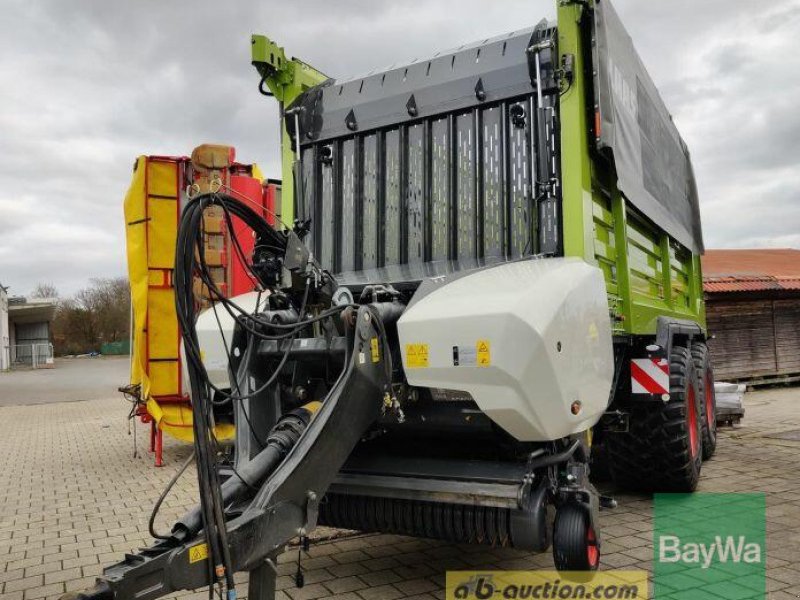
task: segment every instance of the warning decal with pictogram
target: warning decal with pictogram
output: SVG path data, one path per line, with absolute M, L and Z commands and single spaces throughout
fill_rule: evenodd
M 489 340 L 478 340 L 476 343 L 477 366 L 482 367 L 486 367 L 491 365 L 490 344 Z
M 406 344 L 405 348 L 406 362 L 406 368 L 427 368 L 429 365 L 429 361 L 428 357 L 429 353 L 429 345 L 427 344 L 417 343 L 419 344 Z

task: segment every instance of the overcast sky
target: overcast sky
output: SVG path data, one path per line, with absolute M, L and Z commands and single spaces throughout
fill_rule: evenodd
M 37 282 L 53 282 L 64 296 L 86 285 L 91 277 L 125 275 L 123 201 L 135 157 L 140 154 L 186 154 L 203 141 L 233 144 L 242 162 L 258 162 L 271 177 L 280 174 L 276 105 L 257 93 L 257 75 L 250 65 L 250 33 L 262 32 L 332 77 L 343 78 L 416 58 L 555 17 L 555 0 L 359 1 L 247 2 L 63 0 L 3 0 L 3 31 L 0 46 L 0 282 L 19 295 L 29 292 Z M 800 247 L 800 0 L 646 0 L 616 0 L 616 6 L 692 153 L 699 186 L 706 247 Z

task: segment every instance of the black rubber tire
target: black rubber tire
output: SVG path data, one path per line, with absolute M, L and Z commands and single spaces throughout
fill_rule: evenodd
M 606 440 L 612 478 L 617 486 L 627 490 L 647 492 L 694 492 L 698 483 L 702 461 L 702 440 L 700 424 L 699 394 L 693 357 L 689 349 L 681 346 L 673 346 L 669 361 L 670 375 L 670 400 L 666 402 L 634 402 L 626 409 L 629 413 L 629 431 L 624 433 L 609 433 Z M 694 434 L 690 433 L 688 403 L 689 396 L 694 398 Z
M 691 349 L 698 380 L 698 395 L 700 407 L 702 440 L 702 454 L 703 460 L 708 460 L 714 455 L 717 443 L 716 400 L 714 386 L 714 379 L 713 368 L 709 351 L 705 343 L 700 342 L 692 345 Z
M 558 571 L 596 571 L 599 565 L 600 556 L 596 533 L 591 526 L 588 510 L 584 507 L 576 503 L 562 505 L 557 511 L 554 524 L 553 543 L 553 555 L 555 566 Z

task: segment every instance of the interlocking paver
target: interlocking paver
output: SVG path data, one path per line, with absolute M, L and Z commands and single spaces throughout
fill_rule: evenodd
M 345 577 L 337 578 L 326 584 L 325 586 L 332 594 L 342 594 L 362 589 L 369 585 L 363 580 L 355 576 L 351 576 L 349 577 Z
M 25 569 L 25 576 L 29 577 L 37 575 L 42 575 L 46 573 L 51 573 L 58 572 L 62 567 L 62 561 L 54 561 L 29 567 Z
M 127 436 L 126 406 L 116 399 L 0 409 L 0 596 L 5 600 L 39 600 L 90 585 L 103 568 L 149 542 L 147 522 L 153 501 L 191 449 L 165 439 L 167 466 L 156 470 L 146 449 L 146 430 L 139 426 L 137 457 L 133 452 L 133 436 Z M 533 555 L 515 550 L 458 545 L 385 534 L 358 534 L 325 530 L 326 541 L 316 543 L 302 560 L 307 585 L 299 590 L 294 587 L 297 548 L 279 557 L 279 600 L 379 600 L 443 598 L 444 571 L 450 568 L 552 569 L 550 554 Z M 722 430 L 717 456 L 704 465 L 700 491 L 763 491 L 767 493 L 768 567 L 767 588 L 772 599 L 795 598 L 800 588 L 800 484 L 795 475 L 800 444 L 763 437 L 765 433 L 800 428 L 800 388 L 760 392 L 746 396 L 748 415 L 740 428 Z M 650 497 L 618 493 L 619 509 L 602 513 L 603 568 L 651 568 L 652 520 Z M 169 496 L 155 525 L 162 531 L 196 502 L 195 477 L 188 471 Z M 204 590 L 179 594 L 179 598 L 208 598 Z M 235 578 L 243 586 L 239 597 L 246 595 L 246 573 Z
M 82 577 L 82 572 L 79 566 L 67 569 L 62 568 L 62 569 L 52 572 L 44 574 L 45 584 L 59 583 L 75 579 L 78 579 Z
M 397 588 L 391 585 L 381 585 L 374 587 L 368 588 L 359 592 L 358 595 L 365 600 L 394 600 L 398 598 L 402 598 L 406 595 Z
M 347 593 L 336 594 L 328 596 L 318 599 L 319 600 L 362 600 L 361 596 L 360 596 L 353 592 L 345 592 Z
M 436 590 L 437 586 L 429 579 L 421 578 L 419 579 L 414 579 L 400 582 L 393 585 L 397 588 L 407 596 L 417 595 Z
M 41 598 L 45 598 L 52 595 L 58 595 L 64 592 L 64 583 L 55 583 L 39 587 L 29 589 L 24 592 L 24 596 L 25 600 L 35 600 Z
M 377 587 L 381 585 L 392 584 L 402 580 L 402 576 L 391 570 L 387 569 L 385 570 L 372 572 L 361 575 L 361 578 L 371 586 Z
M 369 570 L 359 563 L 354 562 L 346 564 L 333 566 L 327 569 L 337 577 L 345 577 L 355 575 L 360 575 L 365 573 L 369 573 Z
M 43 583 L 43 575 L 36 575 L 38 576 L 24 577 L 9 581 L 4 584 L 3 593 L 21 591 L 41 586 Z
M 315 600 L 330 594 L 329 590 L 320 584 L 309 584 L 311 585 L 306 585 L 302 588 L 287 588 L 284 592 L 293 600 Z

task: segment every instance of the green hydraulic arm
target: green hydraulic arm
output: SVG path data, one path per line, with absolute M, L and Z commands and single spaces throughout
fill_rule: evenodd
M 284 49 L 264 35 L 251 35 L 252 63 L 261 77 L 260 90 L 266 95 L 273 95 L 279 104 L 281 119 L 281 145 L 282 179 L 280 217 L 283 222 L 291 226 L 294 219 L 294 181 L 293 177 L 294 149 L 283 118 L 285 107 L 289 106 L 300 94 L 328 79 L 326 75 L 304 62 L 296 58 L 287 58 Z

